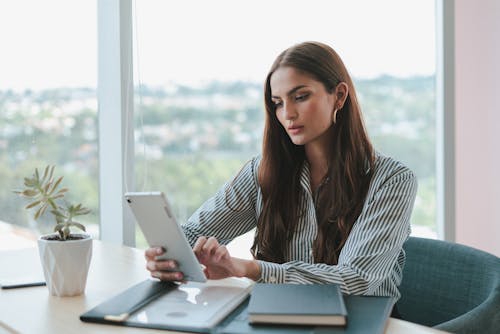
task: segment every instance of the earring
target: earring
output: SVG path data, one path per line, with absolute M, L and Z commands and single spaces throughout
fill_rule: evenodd
M 336 122 L 336 118 L 338 110 L 339 109 L 335 109 L 332 114 L 332 124 L 335 124 Z

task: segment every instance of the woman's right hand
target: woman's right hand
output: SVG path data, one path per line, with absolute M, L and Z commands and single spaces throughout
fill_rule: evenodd
M 150 272 L 152 277 L 157 278 L 163 281 L 183 281 L 183 273 L 179 271 L 177 264 L 174 260 L 164 259 L 157 259 L 157 257 L 163 255 L 166 251 L 161 247 L 153 247 L 146 249 L 145 254 L 146 262 L 146 269 Z

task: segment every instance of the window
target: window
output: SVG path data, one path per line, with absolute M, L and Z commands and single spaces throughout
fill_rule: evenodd
M 279 52 L 291 45 L 306 40 L 317 40 L 332 45 L 344 60 L 356 83 L 369 133 L 377 149 L 402 161 L 415 171 L 419 179 L 419 190 L 412 222 L 414 235 L 436 236 L 435 191 L 435 17 L 434 0 L 402 2 L 396 0 L 372 1 L 290 1 L 262 1 L 242 2 L 226 0 L 206 1 L 187 0 L 173 4 L 161 1 L 143 0 L 133 2 L 136 102 L 136 182 L 138 190 L 161 190 L 167 192 L 176 209 L 177 216 L 184 221 L 225 182 L 230 180 L 245 162 L 260 151 L 264 116 L 262 92 L 263 81 L 272 62 Z M 144 245 L 139 234 L 138 246 Z
M 158 0 L 133 0 L 136 151 L 135 171 L 136 190 L 161 190 L 167 192 L 181 221 L 187 219 L 197 207 L 235 174 L 245 162 L 260 151 L 263 122 L 262 82 L 277 53 L 291 45 L 306 40 L 318 40 L 332 45 L 344 60 L 356 83 L 369 133 L 377 149 L 403 161 L 415 171 L 419 179 L 419 190 L 412 220 L 414 235 L 436 236 L 435 149 L 435 9 L 433 0 L 408 2 L 359 0 L 355 1 L 314 0 L 307 3 L 291 0 L 241 2 L 228 0 L 167 2 Z M 21 0 L 0 5 L 0 26 L 3 44 L 0 68 L 0 187 L 0 228 L 19 226 L 40 233 L 46 232 L 47 224 L 34 222 L 23 208 L 25 203 L 10 191 L 21 186 L 22 177 L 47 164 L 54 164 L 71 190 L 72 197 L 90 207 L 94 214 L 83 218 L 94 235 L 98 234 L 97 106 L 96 91 L 97 18 L 95 2 L 51 0 L 44 1 Z
M 96 3 L 87 1 L 75 1 L 69 2 L 60 0 L 40 1 L 21 0 L 12 2 L 5 2 L 0 5 L 0 30 L 2 34 L 2 61 L 0 65 L 0 167 L 0 233 L 6 237 L 0 241 L 1 249 L 24 247 L 26 239 L 33 241 L 38 234 L 51 232 L 53 224 L 43 219 L 36 223 L 23 207 L 28 203 L 11 192 L 23 186 L 23 177 L 32 175 L 35 167 L 43 169 L 47 164 L 56 165 L 56 173 L 64 177 L 63 184 L 70 189 L 68 198 L 92 209 L 92 214 L 82 217 L 81 221 L 86 224 L 92 234 L 97 237 L 98 232 L 97 153 L 96 46 Z M 4 230 L 13 232 L 8 239 Z

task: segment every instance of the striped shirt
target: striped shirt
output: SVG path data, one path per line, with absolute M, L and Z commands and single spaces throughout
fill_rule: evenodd
M 333 283 L 340 285 L 342 292 L 348 294 L 388 296 L 400 297 L 398 287 L 401 282 L 405 256 L 402 246 L 410 234 L 410 218 L 417 190 L 417 181 L 413 172 L 401 163 L 391 158 L 377 153 L 372 178 L 363 208 L 350 233 L 340 253 L 337 266 L 313 262 L 312 246 L 317 234 L 317 222 L 314 202 L 310 184 L 310 172 L 307 162 L 302 168 L 300 178 L 301 185 L 304 189 L 300 204 L 305 214 L 300 216 L 298 226 L 285 255 L 285 263 L 280 264 L 263 261 L 258 261 L 261 269 L 261 277 L 259 282 L 276 283 L 320 284 Z M 263 206 L 262 195 L 257 179 L 258 165 L 261 159 L 257 157 L 248 162 L 231 182 L 224 185 L 215 196 L 206 201 L 190 218 L 182 228 L 192 246 L 199 236 L 213 236 L 222 244 L 227 244 L 236 237 L 255 228 Z

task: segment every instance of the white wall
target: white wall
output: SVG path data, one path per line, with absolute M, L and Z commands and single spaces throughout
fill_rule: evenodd
M 469 0 L 455 0 L 455 7 L 455 131 L 455 238 L 456 242 L 472 246 L 500 256 L 500 63 L 500 1 L 496 0 L 473 1 Z

